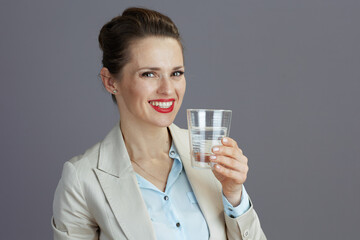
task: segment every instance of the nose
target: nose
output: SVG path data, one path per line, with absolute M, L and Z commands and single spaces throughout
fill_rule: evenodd
M 173 86 L 171 78 L 167 76 L 162 76 L 159 82 L 158 91 L 159 94 L 166 95 L 171 95 L 173 92 Z

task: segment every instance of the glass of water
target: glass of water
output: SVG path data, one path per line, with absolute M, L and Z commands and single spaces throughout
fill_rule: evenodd
M 187 115 L 188 127 L 190 142 L 190 146 L 192 167 L 197 168 L 211 168 L 210 156 L 213 155 L 212 151 L 212 147 L 218 145 L 222 145 L 221 140 L 224 137 L 228 137 L 229 135 L 231 121 L 232 111 L 230 110 L 201 109 L 187 109 Z

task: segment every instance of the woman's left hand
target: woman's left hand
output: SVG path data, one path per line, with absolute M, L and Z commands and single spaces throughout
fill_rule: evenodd
M 213 172 L 215 176 L 220 182 L 222 186 L 223 192 L 228 201 L 234 206 L 238 206 L 240 204 L 242 189 L 242 185 L 245 181 L 247 177 L 248 169 L 248 160 L 246 156 L 244 156 L 242 150 L 238 146 L 236 141 L 228 137 L 222 139 L 222 146 L 216 146 L 212 148 L 214 155 L 210 156 L 210 161 L 214 163 Z

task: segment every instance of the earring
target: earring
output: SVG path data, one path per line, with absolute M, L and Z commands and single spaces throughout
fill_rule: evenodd
M 117 92 L 117 90 L 113 90 L 113 93 L 116 94 Z

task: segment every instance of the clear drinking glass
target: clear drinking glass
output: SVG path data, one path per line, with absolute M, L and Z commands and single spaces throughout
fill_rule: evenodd
M 212 147 L 218 145 L 222 145 L 221 140 L 224 137 L 228 137 L 229 135 L 231 121 L 232 111 L 230 110 L 201 109 L 200 109 L 187 109 L 187 115 L 188 127 L 190 142 L 191 159 L 192 167 L 197 168 L 211 168 L 211 165 L 209 157 L 214 154 L 212 152 Z

